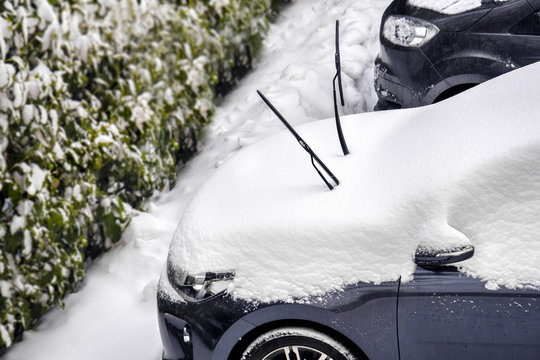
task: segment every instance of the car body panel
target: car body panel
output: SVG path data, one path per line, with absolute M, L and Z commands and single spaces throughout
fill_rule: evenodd
M 336 332 L 353 343 L 371 360 L 386 359 L 413 359 L 417 360 L 438 358 L 442 360 L 459 359 L 463 360 L 483 358 L 496 359 L 536 359 L 540 351 L 540 291 L 536 289 L 486 289 L 486 282 L 464 275 L 452 266 L 433 268 L 418 267 L 412 280 L 401 283 L 397 281 L 375 285 L 362 283 L 350 286 L 340 291 L 305 300 L 301 303 L 251 303 L 235 299 L 224 293 L 202 301 L 186 301 L 178 293 L 178 301 L 158 294 L 159 324 L 164 350 L 163 359 L 170 360 L 206 359 L 217 360 L 228 360 L 236 345 L 243 337 L 252 338 L 252 334 L 259 334 L 259 329 L 270 329 L 274 324 L 297 323 L 314 324 Z M 186 325 L 190 330 L 191 341 L 187 344 L 183 339 L 183 332 Z
M 540 9 L 540 0 L 528 0 L 528 2 L 534 10 Z
M 506 2 L 502 2 L 488 13 L 479 21 L 472 25 L 466 32 L 470 32 L 496 34 L 508 34 L 506 31 L 519 21 L 529 15 L 534 10 L 527 1 L 519 0 L 513 0 Z
M 399 281 L 395 281 L 376 285 L 362 283 L 347 287 L 343 290 L 304 300 L 300 303 L 249 303 L 222 293 L 209 299 L 197 302 L 186 301 L 178 294 L 178 301 L 171 300 L 171 296 L 160 296 L 158 291 L 158 316 L 164 351 L 163 358 L 168 360 L 201 359 L 225 360 L 241 338 L 249 334 L 251 330 L 279 322 L 287 321 L 316 323 L 340 334 L 359 346 L 370 359 L 398 359 L 396 312 Z M 182 338 L 183 329 L 187 325 L 190 330 L 191 342 L 187 345 Z
M 177 293 L 165 296 L 158 292 L 158 321 L 164 349 L 163 359 L 212 359 L 214 355 L 214 349 L 218 348 L 222 351 L 229 345 L 231 349 L 242 335 L 252 329 L 253 325 L 242 320 L 245 304 L 233 301 L 230 297 L 223 294 L 201 301 L 191 301 Z M 186 325 L 190 331 L 191 341 L 187 342 L 182 339 L 183 331 Z M 218 347 L 218 342 L 223 338 L 226 332 L 233 337 L 230 344 L 222 342 Z M 162 276 L 161 282 L 168 281 Z
M 413 106 L 419 106 L 423 104 L 423 99 L 433 86 L 444 80 L 425 55 L 418 49 L 409 49 L 388 47 L 386 48 L 381 48 L 381 52 L 375 63 L 375 74 L 376 81 L 375 85 L 378 94 L 392 101 L 402 104 L 410 103 Z M 421 75 L 425 80 L 425 86 L 419 87 L 416 78 Z M 384 62 L 380 59 L 396 59 L 405 59 L 402 61 L 394 61 L 390 60 Z
M 279 304 L 249 313 L 243 318 L 254 325 L 259 326 L 284 319 L 289 320 L 301 320 L 314 322 L 337 331 L 355 343 L 371 359 L 398 359 L 397 347 L 396 318 L 396 305 L 398 286 L 399 281 L 375 285 L 362 283 L 347 287 L 342 291 L 331 293 L 319 299 L 314 299 L 306 304 Z
M 485 282 L 462 274 L 453 266 L 428 269 L 419 266 L 412 281 L 401 284 L 399 295 L 398 319 L 401 359 L 411 359 L 424 360 L 437 358 L 442 360 L 459 359 L 463 360 L 482 359 L 537 359 L 540 352 L 540 291 L 532 289 L 507 289 L 487 290 Z

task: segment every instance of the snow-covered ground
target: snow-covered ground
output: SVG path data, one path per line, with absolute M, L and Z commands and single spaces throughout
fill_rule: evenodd
M 262 90 L 294 125 L 333 116 L 331 80 L 334 74 L 334 21 L 340 18 L 343 79 L 346 105 L 343 111 L 346 115 L 370 110 L 377 99 L 373 90 L 373 61 L 378 49 L 378 32 L 381 15 L 390 0 L 297 0 L 284 10 L 277 23 L 272 26 L 258 65 L 221 104 L 213 124 L 209 129 L 201 152 L 181 171 L 175 188 L 158 195 L 148 202 L 148 211 L 134 218 L 117 248 L 103 256 L 90 267 L 85 282 L 79 291 L 65 299 L 65 309 L 57 308 L 46 315 L 35 330 L 26 332 L 23 341 L 12 348 L 4 357 L 9 360 L 118 359 L 161 359 L 161 345 L 157 327 L 155 302 L 157 281 L 165 261 L 170 241 L 184 210 L 194 193 L 207 178 L 237 150 L 284 129 L 255 93 L 256 88 Z

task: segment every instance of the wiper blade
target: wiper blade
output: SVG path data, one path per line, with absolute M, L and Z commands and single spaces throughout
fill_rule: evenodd
M 340 98 L 342 107 L 345 105 L 344 101 L 342 84 L 341 69 L 340 59 L 339 40 L 339 20 L 336 20 L 335 45 L 336 48 L 335 57 L 336 74 L 333 80 L 333 91 L 334 109 L 336 125 L 338 136 L 342 150 L 344 155 L 348 155 L 349 151 L 343 133 L 342 129 L 339 115 L 337 98 L 336 89 L 336 79 L 337 79 Z
M 337 178 L 320 159 L 315 153 L 303 139 L 294 129 L 289 123 L 273 105 L 258 89 L 257 92 L 262 99 L 266 104 L 286 127 L 296 139 L 302 148 L 309 154 L 311 158 L 311 162 L 313 166 L 321 178 L 330 190 L 333 190 L 334 186 L 339 186 L 339 181 Z M 323 171 L 330 177 L 332 181 L 335 185 L 332 185 L 328 179 L 324 176 Z M 322 169 L 322 171 L 316 166 L 319 165 Z

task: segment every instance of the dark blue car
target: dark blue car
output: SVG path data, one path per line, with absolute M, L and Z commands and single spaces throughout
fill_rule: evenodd
M 396 359 L 528 360 L 540 359 L 540 300 L 538 263 L 540 243 L 535 229 L 540 229 L 537 210 L 540 206 L 540 129 L 538 125 L 538 102 L 515 118 L 509 115 L 520 111 L 519 93 L 505 91 L 524 85 L 530 94 L 540 94 L 540 88 L 523 81 L 539 70 L 539 66 L 517 71 L 503 78 L 479 86 L 468 93 L 431 107 L 355 115 L 343 118 L 343 126 L 350 140 L 351 155 L 341 157 L 336 139 L 320 156 L 327 159 L 342 183 L 330 192 L 312 170 L 309 160 L 288 134 L 280 134 L 247 147 L 217 170 L 203 187 L 186 213 L 173 244 L 158 290 L 159 323 L 165 359 L 226 360 Z M 267 291 L 279 293 L 282 287 L 303 286 L 298 277 L 316 285 L 338 265 L 341 278 L 354 278 L 356 274 L 393 266 L 396 252 L 411 271 L 385 282 L 360 282 L 342 289 L 288 301 L 256 300 L 232 295 L 229 291 L 245 270 Z M 379 213 L 384 225 L 377 228 L 357 224 L 380 210 L 379 197 L 373 198 L 365 213 L 345 212 L 352 221 L 343 221 L 356 230 L 341 232 L 340 238 L 327 231 L 342 220 L 331 216 L 347 200 L 349 208 L 363 207 L 360 194 L 394 192 L 405 194 L 406 215 L 392 207 Z M 434 213 L 433 203 L 457 195 L 441 224 L 460 240 L 471 234 L 470 245 L 437 250 L 416 243 L 430 225 L 421 223 Z M 315 209 L 304 216 L 308 224 L 287 221 L 296 202 L 270 207 L 274 199 L 301 192 L 295 198 Z M 309 124 L 298 129 L 318 148 L 333 128 L 333 119 Z M 483 281 L 464 270 L 477 260 L 491 281 Z M 478 104 L 482 119 L 466 106 L 487 95 L 495 98 L 494 104 Z M 456 191 L 445 182 L 464 163 L 464 186 L 459 176 Z M 435 186 L 429 202 L 423 199 L 438 170 L 445 187 Z M 387 237 L 379 235 L 401 221 L 413 225 L 413 231 L 391 231 Z M 375 165 L 353 179 L 347 170 L 364 163 Z M 299 237 L 308 231 L 314 241 L 313 250 L 298 245 Z M 359 146 L 379 135 L 383 143 L 376 142 L 360 153 Z M 284 176 L 269 158 L 283 159 Z M 449 234 L 433 232 L 422 238 L 438 240 Z M 334 207 L 321 208 L 320 199 L 333 201 Z M 427 187 L 407 185 L 427 178 Z M 275 261 L 272 275 L 260 274 Z M 386 162 L 372 162 L 366 153 Z M 297 260 L 294 273 L 286 266 Z M 433 153 L 442 148 L 441 155 L 433 160 Z M 268 235 L 274 242 L 258 241 Z M 256 242 L 251 253 L 244 248 Z M 276 154 L 267 153 L 274 143 Z M 292 230 L 293 238 L 282 240 Z M 414 193 L 400 192 L 403 186 Z M 325 256 L 337 248 L 337 255 Z M 415 178 L 416 171 L 423 171 L 423 175 Z M 273 177 L 267 187 L 265 177 Z M 225 258 L 235 260 L 226 263 L 220 261 Z M 480 242 L 475 235 L 484 234 Z M 484 224 L 475 231 L 477 222 Z M 261 271 L 252 271 L 260 264 Z
M 538 117 L 540 106 L 536 100 L 523 107 L 523 96 L 514 90 L 521 89 L 530 96 L 540 96 L 540 89 L 532 77 L 540 66 L 519 70 L 509 75 L 523 74 L 507 81 L 500 78 L 471 90 L 473 97 L 457 97 L 431 107 L 356 115 L 343 119 L 343 129 L 350 142 L 351 154 L 346 157 L 338 156 L 337 140 L 326 146 L 333 120 L 309 124 L 301 128 L 330 161 L 329 166 L 336 165 L 341 182 L 337 190 L 329 191 L 312 172 L 311 163 L 296 163 L 297 157 L 289 147 L 280 134 L 245 148 L 218 170 L 207 182 L 203 196 L 196 197 L 192 203 L 204 203 L 194 218 L 184 217 L 180 227 L 188 230 L 175 238 L 158 290 L 158 318 L 165 360 L 452 360 L 540 360 L 540 337 L 539 242 L 534 229 L 540 229 L 539 215 L 526 209 L 540 209 L 540 156 Z M 336 291 L 285 301 L 256 301 L 232 295 L 229 291 L 239 274 L 233 261 L 230 271 L 216 271 L 220 257 L 235 256 L 250 242 L 270 249 L 278 244 L 257 243 L 258 236 L 266 234 L 286 250 L 272 254 L 283 259 L 278 275 L 294 276 L 286 265 L 308 251 L 293 241 L 310 231 L 319 252 L 295 269 L 306 272 L 316 285 L 322 272 L 347 258 L 344 272 L 355 275 L 354 266 L 378 257 L 377 268 L 391 265 L 392 253 L 400 252 L 410 266 L 410 274 L 384 282 L 359 282 Z M 461 196 L 442 217 L 442 224 L 460 239 L 468 239 L 466 221 L 487 219 L 484 240 L 459 247 L 439 248 L 421 245 L 417 238 L 429 226 L 419 221 L 431 217 L 434 204 L 457 195 Z M 360 204 L 367 199 L 373 201 L 366 212 L 346 212 L 353 227 L 383 208 L 377 219 L 384 219 L 380 228 L 369 228 L 359 237 L 356 227 L 338 242 L 327 228 L 338 227 L 333 215 L 343 203 Z M 275 199 L 289 199 L 284 193 L 304 202 L 309 225 L 289 221 L 296 211 L 286 211 L 292 204 L 273 203 Z M 409 214 L 381 206 L 379 197 L 369 198 L 373 194 L 399 193 Z M 400 220 L 421 227 L 410 232 L 390 232 L 389 236 L 371 240 Z M 478 260 L 492 279 L 487 282 L 466 272 L 465 263 Z M 342 247 L 341 255 L 320 262 L 321 254 L 336 247 Z M 271 262 L 275 260 L 246 253 L 241 261 Z M 288 224 L 294 236 L 282 241 L 281 219 Z M 532 270 L 532 277 L 520 283 L 516 269 Z M 366 256 L 362 243 L 371 241 L 376 251 Z M 203 251 L 193 252 L 196 244 L 211 237 Z M 504 226 L 495 234 L 490 232 L 494 225 L 512 223 L 511 230 Z M 334 198 L 333 208 L 321 209 L 320 204 Z M 271 290 L 278 290 L 282 277 L 275 277 Z M 492 237 L 498 237 L 495 252 L 490 246 Z M 353 178 L 351 168 L 365 166 Z M 464 177 L 453 178 L 461 165 Z M 276 218 L 260 226 L 255 223 L 272 217 Z M 429 232 L 427 238 L 449 235 Z M 421 180 L 428 179 L 420 186 L 406 187 Z M 274 153 L 264 151 L 272 144 L 276 144 Z M 449 217 L 453 210 L 459 221 L 453 218 L 453 228 Z M 188 261 L 198 270 L 189 272 Z M 413 244 L 403 251 L 402 242 Z M 431 187 L 433 197 L 424 200 Z M 407 191 L 400 193 L 398 188 L 403 184 Z M 360 272 L 373 270 L 367 264 Z M 237 232 L 236 224 L 247 228 Z M 440 178 L 430 176 L 438 170 Z M 488 96 L 493 102 L 480 101 Z M 256 202 L 255 208 L 244 206 Z M 453 184 L 460 188 L 447 190 Z

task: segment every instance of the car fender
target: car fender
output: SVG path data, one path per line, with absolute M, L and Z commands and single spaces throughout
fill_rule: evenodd
M 286 320 L 289 321 L 299 321 L 314 322 L 330 328 L 346 336 L 335 324 L 337 322 L 329 320 L 336 315 L 329 311 L 314 306 L 301 304 L 283 304 L 281 305 L 273 305 L 268 307 L 264 307 L 249 313 L 245 316 L 233 324 L 223 335 L 217 344 L 213 353 L 212 360 L 227 360 L 229 355 L 239 340 L 254 329 L 268 324 Z
M 398 285 L 398 281 L 377 285 L 378 289 L 374 291 L 372 286 L 356 287 L 328 300 L 315 301 L 311 303 L 292 303 L 274 304 L 257 308 L 247 313 L 224 333 L 216 345 L 212 360 L 226 360 L 238 340 L 256 328 L 271 326 L 280 322 L 315 324 L 319 327 L 326 328 L 349 340 L 358 347 L 372 360 L 383 359 L 398 359 L 397 347 L 396 305 Z M 350 319 L 355 319 L 353 324 Z
M 423 103 L 427 104 L 431 104 L 443 93 L 447 90 L 460 85 L 471 84 L 479 84 L 490 79 L 488 76 L 480 74 L 461 74 L 445 79 L 433 86 L 423 99 Z
M 434 63 L 434 67 L 443 78 L 443 80 L 433 86 L 426 94 L 422 102 L 425 104 L 431 104 L 445 91 L 456 86 L 466 84 L 479 84 L 483 82 L 519 67 L 510 59 L 484 52 L 465 51 L 453 54 L 452 56 L 444 58 Z
M 216 345 L 214 351 L 212 352 L 212 356 L 211 360 L 227 360 L 230 354 L 240 339 L 256 327 L 256 326 L 248 322 L 243 319 L 240 319 L 227 329 L 227 330 L 222 336 Z

